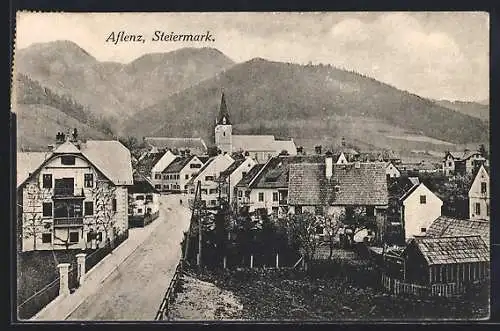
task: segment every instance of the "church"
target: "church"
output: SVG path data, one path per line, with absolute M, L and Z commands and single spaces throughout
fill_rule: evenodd
M 274 135 L 237 135 L 233 134 L 233 130 L 224 94 L 222 93 L 219 113 L 216 119 L 215 136 L 215 145 L 224 153 L 230 154 L 240 152 L 250 156 L 258 163 L 264 163 L 272 157 L 277 155 L 284 150 L 290 155 L 297 155 L 297 149 L 293 139 L 287 140 L 276 140 Z

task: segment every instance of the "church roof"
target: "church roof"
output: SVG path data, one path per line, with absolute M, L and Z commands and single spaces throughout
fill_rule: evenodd
M 217 119 L 217 124 L 220 125 L 229 125 L 231 124 L 230 120 L 229 113 L 226 102 L 224 93 L 222 93 L 221 98 L 221 100 L 219 112 Z

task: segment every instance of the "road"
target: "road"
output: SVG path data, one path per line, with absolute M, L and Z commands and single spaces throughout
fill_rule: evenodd
M 101 284 L 101 288 L 94 294 L 89 296 L 66 320 L 85 320 L 89 321 L 96 320 L 105 321 L 130 320 L 154 320 L 155 315 L 162 301 L 165 292 L 173 275 L 181 255 L 180 243 L 183 237 L 183 232 L 189 228 L 190 213 L 187 207 L 187 199 L 183 198 L 183 206 L 179 202 L 179 196 L 173 195 L 168 195 L 160 197 L 160 217 L 153 222 L 161 222 L 155 232 L 140 246 Z

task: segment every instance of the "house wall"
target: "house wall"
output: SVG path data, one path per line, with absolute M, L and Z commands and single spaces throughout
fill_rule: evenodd
M 248 173 L 257 162 L 251 158 L 247 158 L 238 168 L 233 171 L 229 177 L 229 192 L 233 195 L 235 191 L 235 187 L 237 183 L 241 180 L 243 176 L 243 172 L 244 172 Z M 231 197 L 231 201 L 235 201 L 236 197 Z
M 159 194 L 155 193 L 135 193 L 130 195 L 133 203 L 133 207 L 132 210 L 129 210 L 130 214 L 136 216 L 136 215 L 141 216 L 145 215 L 148 208 L 151 208 L 151 213 L 156 213 L 159 209 Z M 152 196 L 152 201 L 146 203 L 146 198 L 147 194 Z M 144 198 L 139 200 L 136 198 L 141 195 Z
M 473 182 L 469 191 L 469 219 L 475 219 L 490 220 L 489 209 L 490 211 L 490 195 L 489 176 L 483 167 L 481 167 L 476 176 Z M 481 183 L 486 183 L 486 192 L 482 193 L 481 190 Z M 476 204 L 479 204 L 479 213 L 477 213 L 476 208 Z
M 391 178 L 399 178 L 401 175 L 400 171 L 392 164 L 389 164 L 386 169 L 386 175 L 387 175 Z
M 181 190 L 187 190 L 186 186 L 188 181 L 199 172 L 200 168 L 203 166 L 203 162 L 196 157 L 194 157 L 194 158 L 190 160 L 188 164 L 179 172 L 180 178 L 178 183 L 180 186 Z M 191 165 L 199 165 L 199 167 L 195 168 L 191 168 Z
M 250 195 L 250 206 L 249 211 L 252 212 L 257 209 L 264 208 L 269 212 L 267 213 L 272 213 L 272 208 L 274 207 L 279 208 L 279 196 L 278 189 L 268 189 L 256 188 L 251 190 Z M 273 198 L 273 193 L 278 193 L 278 200 L 274 201 Z M 262 193 L 264 197 L 263 201 L 259 201 L 259 193 Z
M 446 176 L 448 176 L 452 175 L 455 171 L 455 162 L 452 156 L 450 155 L 446 155 L 448 156 L 444 159 L 442 168 L 443 172 Z
M 420 234 L 422 228 L 427 229 L 434 220 L 441 216 L 441 209 L 443 202 L 431 191 L 424 185 L 420 184 L 418 188 L 414 191 L 403 201 L 402 224 L 404 225 L 405 239 L 408 239 Z M 426 196 L 426 204 L 420 204 L 420 196 L 422 195 Z
M 172 153 L 173 152 L 167 151 L 157 163 L 152 167 L 151 172 L 151 181 L 154 186 L 157 187 L 156 185 L 162 185 L 161 188 L 163 189 L 164 180 L 163 179 L 162 172 L 177 156 Z M 159 178 L 157 178 L 157 175 L 159 175 Z
M 215 128 L 215 145 L 224 153 L 231 153 L 232 151 L 232 125 L 217 125 Z
M 95 220 L 96 207 L 94 190 L 97 180 L 104 181 L 113 187 L 112 183 L 104 178 L 92 165 L 82 158 L 76 156 L 74 165 L 61 165 L 60 157 L 56 157 L 45 165 L 38 174 L 34 176 L 21 188 L 22 192 L 23 217 L 22 215 L 23 228 L 22 251 L 30 251 L 35 248 L 33 232 L 36 232 L 36 250 L 66 249 L 64 244 L 70 232 L 78 232 L 79 242 L 71 245 L 70 248 L 82 249 L 90 245 L 86 241 L 87 232 L 92 228 L 96 229 Z M 74 178 L 74 191 L 79 195 L 83 188 L 84 199 L 82 199 L 82 211 L 83 225 L 67 227 L 54 227 L 54 209 L 51 216 L 43 217 L 42 206 L 44 202 L 53 204 L 54 184 L 57 178 Z M 112 217 L 118 233 L 122 233 L 128 230 L 128 190 L 126 186 L 116 186 L 115 193 L 117 211 Z M 43 174 L 52 174 L 52 189 L 43 189 L 42 185 L 43 179 Z M 94 174 L 93 187 L 84 188 L 84 174 Z M 31 185 L 36 186 L 41 193 L 37 198 L 31 198 L 27 188 Z M 85 202 L 93 202 L 94 215 L 85 216 Z M 42 233 L 52 234 L 52 243 L 42 243 Z M 39 220 L 35 229 L 30 221 L 34 215 Z M 112 204 L 112 199 L 109 200 L 109 209 Z M 103 231 L 103 240 L 105 240 L 105 235 Z
M 476 168 L 476 163 L 482 163 L 486 160 L 479 154 L 481 153 L 477 153 L 473 155 L 465 161 L 465 166 L 466 172 L 467 174 L 471 174 L 473 173 L 475 168 Z

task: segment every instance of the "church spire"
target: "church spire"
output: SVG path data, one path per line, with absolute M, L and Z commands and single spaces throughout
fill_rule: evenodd
M 218 119 L 217 122 L 218 125 L 230 125 L 229 112 L 226 104 L 224 92 L 222 92 Z

